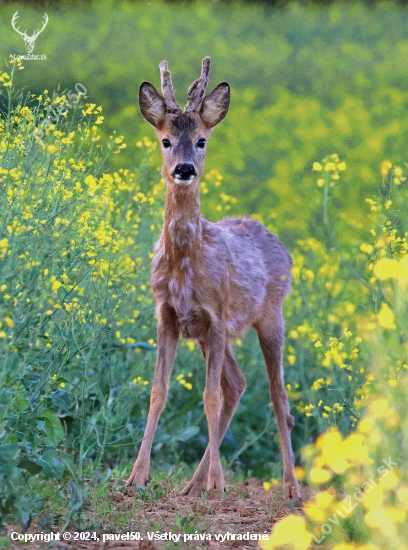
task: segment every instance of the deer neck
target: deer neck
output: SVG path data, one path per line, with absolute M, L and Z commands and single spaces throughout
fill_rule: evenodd
M 167 189 L 164 220 L 164 241 L 166 254 L 174 268 L 180 266 L 186 268 L 197 256 L 200 245 L 201 238 L 200 203 L 200 186 L 199 181 L 195 181 L 189 186 L 183 186 L 170 182 L 167 183 Z

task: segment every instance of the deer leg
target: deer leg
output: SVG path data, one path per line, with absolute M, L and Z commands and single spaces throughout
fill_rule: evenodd
M 151 448 L 160 415 L 164 409 L 167 398 L 171 371 L 173 366 L 179 335 L 179 328 L 177 320 L 174 314 L 169 311 L 162 311 L 158 321 L 157 338 L 157 359 L 150 399 L 150 409 L 144 435 L 137 459 L 135 463 L 131 474 L 126 483 L 126 486 L 137 485 L 144 486 L 147 480 L 149 475 Z
M 222 441 L 229 426 L 240 398 L 244 391 L 246 386 L 244 375 L 236 362 L 228 345 L 225 351 L 225 357 L 221 375 L 222 402 L 219 423 L 219 444 L 221 445 Z M 200 496 L 204 488 L 208 475 L 210 460 L 210 446 L 209 443 L 193 477 L 183 490 L 181 495 Z
M 267 369 L 270 385 L 270 393 L 277 421 L 280 444 L 283 463 L 283 481 L 285 496 L 291 498 L 300 497 L 300 492 L 298 482 L 294 471 L 295 465 L 294 457 L 292 449 L 290 433 L 294 425 L 294 419 L 290 412 L 288 397 L 283 378 L 282 354 L 284 342 L 284 322 L 282 316 L 277 323 L 273 323 L 263 321 L 255 326 L 258 334 Z
M 226 339 L 225 328 L 212 325 L 209 330 L 205 342 L 206 368 L 206 383 L 203 395 L 204 409 L 207 418 L 209 441 L 209 465 L 207 483 L 207 490 L 212 490 L 218 495 L 224 492 L 224 477 L 219 453 L 220 439 L 219 428 L 220 406 L 221 398 L 220 394 L 221 388 L 221 374 L 225 356 Z

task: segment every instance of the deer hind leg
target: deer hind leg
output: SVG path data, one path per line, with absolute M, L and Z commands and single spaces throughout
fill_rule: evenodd
M 154 436 L 161 413 L 164 409 L 167 398 L 171 371 L 173 366 L 179 335 L 179 326 L 173 311 L 163 309 L 158 323 L 157 336 L 157 359 L 150 399 L 150 409 L 144 435 L 137 459 L 135 463 L 131 474 L 126 483 L 127 487 L 133 485 L 144 486 L 147 481 L 149 474 L 151 450 Z
M 283 378 L 282 354 L 284 342 L 284 322 L 281 314 L 276 322 L 272 322 L 263 320 L 255 325 L 259 338 L 267 369 L 270 385 L 270 393 L 277 421 L 283 464 L 283 482 L 285 495 L 290 498 L 300 497 L 300 492 L 298 482 L 294 471 L 295 465 L 294 457 L 292 449 L 290 433 L 294 425 L 294 419 L 290 412 L 288 397 Z
M 246 385 L 244 376 L 233 356 L 228 344 L 225 351 L 225 356 L 221 374 L 222 404 L 219 419 L 219 444 L 221 445 L 222 441 L 229 426 L 239 401 L 245 389 Z M 193 477 L 183 490 L 181 495 L 200 496 L 205 487 L 208 477 L 210 458 L 210 447 L 209 443 Z M 206 353 L 203 351 L 204 357 Z
M 226 337 L 225 328 L 221 326 L 217 326 L 213 324 L 208 331 L 205 341 L 206 369 L 206 382 L 203 397 L 204 409 L 207 419 L 209 443 L 209 468 L 207 482 L 207 490 L 211 490 L 217 496 L 223 494 L 225 486 L 224 479 L 219 450 L 220 443 L 219 432 L 219 424 L 221 397 L 221 373 L 225 357 Z

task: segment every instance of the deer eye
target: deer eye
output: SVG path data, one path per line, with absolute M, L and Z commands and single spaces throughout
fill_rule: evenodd
M 199 139 L 196 145 L 197 147 L 202 149 L 205 148 L 206 142 L 207 141 L 203 138 L 202 138 L 200 139 Z
M 169 148 L 171 145 L 171 143 L 169 139 L 163 139 L 162 142 L 164 148 Z

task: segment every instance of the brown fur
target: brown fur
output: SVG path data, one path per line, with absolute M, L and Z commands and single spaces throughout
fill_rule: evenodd
M 163 122 L 154 125 L 160 141 L 168 139 L 172 147 L 162 149 L 163 163 L 162 173 L 167 183 L 167 191 L 163 232 L 155 246 L 151 281 L 158 319 L 157 362 L 151 397 L 151 404 L 144 438 L 139 455 L 127 484 L 143 485 L 148 477 L 151 447 L 158 420 L 166 401 L 170 377 L 179 335 L 198 341 L 206 361 L 206 386 L 204 392 L 204 407 L 209 427 L 209 444 L 194 477 L 184 490 L 184 494 L 199 495 L 204 488 L 221 492 L 225 489 L 219 453 L 219 448 L 245 386 L 245 379 L 232 354 L 232 343 L 238 337 L 243 337 L 251 325 L 257 330 L 265 360 L 270 383 L 270 392 L 277 420 L 282 453 L 285 489 L 288 496 L 300 496 L 294 469 L 294 460 L 289 433 L 294 425 L 283 380 L 282 353 L 284 338 L 284 322 L 282 314 L 282 302 L 290 288 L 292 259 L 281 241 L 260 223 L 248 218 L 227 218 L 213 224 L 200 216 L 200 192 L 199 179 L 204 170 L 205 151 L 196 145 L 199 139 L 209 139 L 213 126 L 208 129 L 208 120 L 219 122 L 225 115 L 229 100 L 229 87 L 224 82 L 215 95 L 206 95 L 198 112 L 164 114 Z M 141 108 L 146 120 L 162 120 L 157 112 L 158 94 L 151 84 L 144 83 L 148 93 L 142 94 Z M 181 163 L 189 163 L 195 167 L 196 176 L 189 182 L 174 177 L 175 169 Z M 206 98 L 211 106 L 206 109 Z

